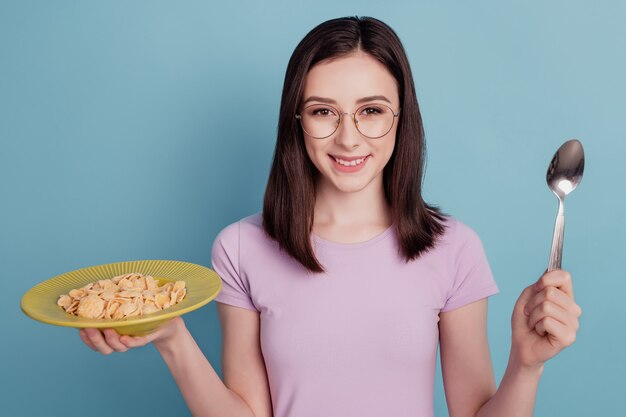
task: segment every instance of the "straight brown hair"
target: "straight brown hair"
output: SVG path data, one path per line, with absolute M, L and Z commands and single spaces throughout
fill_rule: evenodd
M 424 132 L 408 58 L 396 33 L 385 23 L 370 17 L 346 17 L 326 21 L 309 32 L 296 47 L 288 63 L 284 83 L 280 109 L 276 147 L 264 198 L 263 225 L 265 232 L 279 243 L 280 248 L 312 272 L 324 272 L 323 267 L 316 258 L 310 241 L 314 218 L 316 168 L 309 159 L 304 144 L 303 132 L 295 116 L 300 109 L 305 79 L 310 69 L 319 62 L 347 55 L 356 51 L 366 52 L 383 64 L 395 79 L 398 85 L 401 109 L 398 124 L 395 148 L 390 160 L 383 170 L 383 180 L 385 196 L 390 206 L 401 253 L 407 262 L 415 259 L 434 246 L 444 230 L 443 217 L 439 209 L 424 203 L 421 193 L 425 156 Z

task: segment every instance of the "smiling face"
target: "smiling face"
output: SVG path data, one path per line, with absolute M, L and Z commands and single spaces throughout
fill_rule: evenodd
M 376 139 L 366 137 L 357 129 L 351 114 L 357 112 L 356 117 L 361 119 L 360 129 L 366 133 L 366 124 L 376 124 L 367 119 L 389 109 L 395 113 L 399 113 L 399 97 L 397 84 L 394 78 L 382 64 L 370 55 L 360 52 L 316 64 L 308 73 L 305 80 L 301 112 L 308 111 L 310 117 L 334 117 L 335 112 L 346 113 L 341 118 L 341 122 L 336 131 L 323 139 L 314 138 L 309 134 L 316 134 L 310 129 L 305 129 L 304 134 L 305 145 L 309 158 L 320 173 L 317 186 L 342 192 L 356 192 L 375 186 L 383 193 L 383 170 L 393 153 L 398 122 L 397 117 L 393 118 L 393 125 L 387 133 Z

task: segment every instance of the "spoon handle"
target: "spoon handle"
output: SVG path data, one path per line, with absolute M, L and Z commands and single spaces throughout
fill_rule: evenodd
M 559 197 L 559 207 L 556 219 L 553 235 L 549 264 L 548 268 L 548 272 L 554 270 L 561 269 L 562 253 L 563 240 L 564 232 L 564 207 L 563 200 Z

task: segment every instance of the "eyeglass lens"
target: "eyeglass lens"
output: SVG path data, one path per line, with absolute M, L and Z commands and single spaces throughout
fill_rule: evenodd
M 360 133 L 369 138 L 379 138 L 387 134 L 393 126 L 395 115 L 391 108 L 384 105 L 376 104 L 370 104 L 363 106 L 356 110 L 354 114 L 342 113 L 333 107 L 325 104 L 315 104 L 306 107 L 302 112 L 300 118 L 301 123 L 304 130 L 307 134 L 315 138 L 325 138 L 331 136 L 338 128 L 342 117 L 347 116 L 354 119 L 356 126 Z

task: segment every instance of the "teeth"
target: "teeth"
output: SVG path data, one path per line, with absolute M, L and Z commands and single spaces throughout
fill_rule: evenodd
M 362 164 L 365 159 L 366 158 L 362 158 L 350 161 L 346 161 L 341 159 L 335 158 L 334 158 L 337 163 L 344 166 L 356 166 Z

